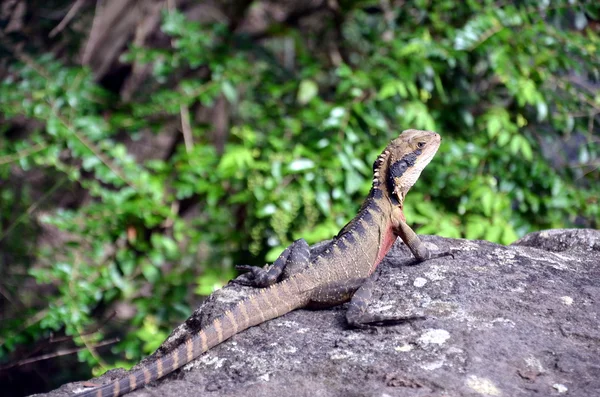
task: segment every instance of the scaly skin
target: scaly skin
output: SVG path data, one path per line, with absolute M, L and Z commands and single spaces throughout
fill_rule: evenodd
M 438 150 L 441 140 L 440 135 L 429 131 L 407 130 L 389 144 L 375 162 L 373 168 L 373 187 L 355 218 L 344 227 L 315 260 L 309 261 L 309 250 L 305 240 L 298 240 L 285 250 L 274 264 L 267 269 L 244 266 L 239 267 L 250 272 L 248 283 L 263 288 L 239 303 L 194 335 L 190 336 L 170 353 L 120 379 L 77 395 L 77 397 L 97 397 L 120 396 L 158 379 L 190 362 L 208 350 L 247 328 L 280 316 L 298 308 L 309 306 L 332 306 L 351 300 L 347 314 L 348 324 L 360 327 L 374 323 L 396 322 L 403 319 L 377 317 L 365 314 L 373 283 L 369 277 L 392 246 L 397 237 L 401 238 L 418 260 L 430 259 L 431 254 L 408 225 L 402 210 L 405 196 Z

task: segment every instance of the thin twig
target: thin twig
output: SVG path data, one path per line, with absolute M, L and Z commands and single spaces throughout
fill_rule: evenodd
M 9 303 L 14 304 L 14 303 L 10 294 L 10 292 L 5 289 L 1 283 L 0 285 L 0 295 L 2 295 Z
M 27 359 L 21 360 L 15 363 L 0 367 L 0 371 L 5 370 L 10 368 L 24 365 L 39 361 L 46 360 L 52 358 L 66 355 L 76 353 L 89 347 L 87 346 L 83 346 L 69 349 L 61 350 L 55 352 L 42 355 L 34 357 Z M 118 338 L 114 338 L 109 340 L 98 343 L 92 346 L 93 349 L 107 345 L 116 343 L 121 340 Z
M 184 141 L 187 153 L 191 152 L 193 148 L 193 141 L 190 120 L 189 109 L 186 104 L 181 103 L 180 107 L 180 111 L 182 128 L 182 132 L 184 137 Z
M 13 333 L 16 335 L 20 334 L 23 330 L 27 329 L 30 326 L 42 320 L 47 314 L 49 310 L 48 308 L 41 310 L 36 314 L 32 317 L 31 317 L 23 324 L 19 326 L 19 328 Z M 0 347 L 1 347 L 6 343 L 6 339 L 4 338 L 0 338 Z M 55 303 L 62 304 L 62 300 L 58 299 Z
M 0 242 L 24 219 L 35 211 L 39 205 L 43 202 L 50 196 L 60 187 L 64 184 L 67 179 L 68 178 L 64 178 L 59 181 L 39 199 L 28 207 L 28 209 L 24 212 L 11 224 L 9 226 L 4 232 L 0 233 Z
M 49 33 L 49 37 L 51 38 L 55 36 L 63 30 L 77 13 L 83 5 L 85 0 L 77 0 L 76 2 L 67 13 L 58 25 Z
M 114 311 L 104 319 L 103 318 L 102 322 L 95 325 L 95 329 L 87 331 L 83 334 L 81 335 L 89 335 L 93 334 L 97 332 L 113 318 L 116 316 L 116 311 Z M 74 337 L 71 335 L 60 337 L 54 338 L 52 335 L 48 341 L 48 343 L 52 344 L 53 343 L 58 343 L 66 341 L 72 341 Z
M 39 151 L 46 149 L 49 145 L 45 144 L 37 144 L 30 148 L 23 150 L 11 155 L 7 155 L 0 158 L 0 165 L 2 165 L 17 161 Z

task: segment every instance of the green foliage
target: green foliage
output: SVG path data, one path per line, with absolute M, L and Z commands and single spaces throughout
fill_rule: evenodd
M 599 38 L 591 29 L 576 31 L 558 25 L 567 16 L 568 4 L 549 9 L 534 2 L 521 6 L 439 1 L 419 2 L 392 10 L 393 19 L 370 11 L 358 2 L 343 2 L 343 62 L 331 63 L 327 51 L 315 51 L 316 42 L 293 28 L 283 28 L 279 36 L 260 43 L 230 33 L 224 24 L 198 25 L 177 12 L 165 13 L 161 31 L 171 36 L 171 49 L 131 48 L 124 61 L 151 65 L 154 77 L 130 103 L 124 103 L 95 83 L 89 70 L 70 66 L 47 55 L 13 61 L 11 75 L 0 85 L 0 110 L 7 119 L 23 117 L 41 124 L 24 138 L 8 140 L 0 148 L 0 176 L 9 176 L 11 166 L 47 173 L 71 188 L 82 188 L 92 197 L 76 209 L 52 208 L 39 220 L 67 234 L 69 243 L 58 248 L 32 245 L 30 253 L 35 262 L 27 272 L 38 283 L 53 287 L 42 303 L 34 299 L 19 321 L 3 323 L 0 332 L 0 359 L 21 344 L 37 340 L 59 329 L 82 344 L 103 340 L 103 330 L 84 336 L 114 302 L 123 301 L 136 308 L 128 327 L 133 330 L 116 349 L 130 364 L 156 348 L 173 324 L 190 314 L 190 291 L 203 296 L 233 276 L 234 263 L 272 261 L 287 244 L 302 236 L 311 243 L 332 237 L 353 215 L 370 188 L 372 162 L 386 143 L 405 128 L 432 129 L 443 134 L 442 148 L 407 198 L 405 213 L 420 233 L 510 243 L 527 232 L 545 228 L 574 226 L 578 220 L 597 228 L 599 187 L 598 178 L 599 144 L 594 139 L 600 97 L 574 83 L 568 76 L 583 75 L 598 80 Z M 142 131 L 163 132 L 172 120 L 188 116 L 195 106 L 211 107 L 222 97 L 229 103 L 231 124 L 222 154 L 210 139 L 211 125 L 191 123 L 192 142 L 181 142 L 167 159 L 138 160 L 129 151 L 122 136 L 139 139 Z M 2 224 L 16 224 L 12 211 L 27 212 L 10 187 L 0 185 Z M 574 136 L 585 137 L 589 143 L 578 147 L 576 162 L 549 153 L 554 142 Z M 31 224 L 18 219 L 18 226 L 0 237 L 15 252 L 27 244 L 14 237 L 18 230 L 31 234 Z M 295 53 L 293 67 L 283 66 L 278 59 L 283 43 L 292 43 Z M 194 200 L 200 205 L 192 218 L 177 211 L 184 200 Z M 79 356 L 93 366 L 99 362 L 96 355 L 86 349 Z M 597 9 L 586 5 L 585 15 L 597 15 Z M 204 66 L 210 73 L 191 73 Z M 584 165 L 595 167 L 588 174 Z

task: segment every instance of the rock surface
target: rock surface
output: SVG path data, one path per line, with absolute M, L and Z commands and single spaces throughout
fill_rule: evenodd
M 415 264 L 406 247 L 399 240 L 377 271 L 378 284 L 371 310 L 386 315 L 403 315 L 410 319 L 406 323 L 370 330 L 349 329 L 345 323 L 344 306 L 319 311 L 299 310 L 242 332 L 164 379 L 128 395 L 132 397 L 153 396 L 295 396 L 416 396 L 598 396 L 600 392 L 600 230 L 548 230 L 530 234 L 508 247 L 482 241 L 459 240 L 425 236 L 426 243 L 443 251 L 451 249 L 455 255 Z M 248 288 L 232 285 L 217 292 L 185 323 L 179 326 L 156 354 L 167 352 L 187 332 L 196 329 L 233 302 L 247 295 Z M 72 383 L 52 392 L 48 396 L 71 396 L 82 389 L 81 383 Z M 118 377 L 125 372 L 116 369 L 93 381 L 99 384 Z

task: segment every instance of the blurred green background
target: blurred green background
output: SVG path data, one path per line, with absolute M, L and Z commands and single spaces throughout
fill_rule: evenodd
M 391 0 L 233 1 L 80 0 L 28 1 L 12 0 L 2 3 L 0 20 L 0 380 L 10 395 L 22 395 L 55 387 L 68 380 L 83 379 L 116 366 L 128 367 L 156 349 L 174 326 L 184 320 L 206 295 L 235 276 L 234 264 L 261 264 L 273 260 L 288 243 L 303 236 L 310 244 L 332 237 L 356 212 L 371 186 L 371 165 L 386 143 L 407 128 L 436 130 L 443 136 L 442 146 L 407 198 L 405 214 L 418 233 L 510 243 L 529 232 L 549 228 L 598 227 L 600 186 L 600 5 L 591 1 L 395 1 Z

